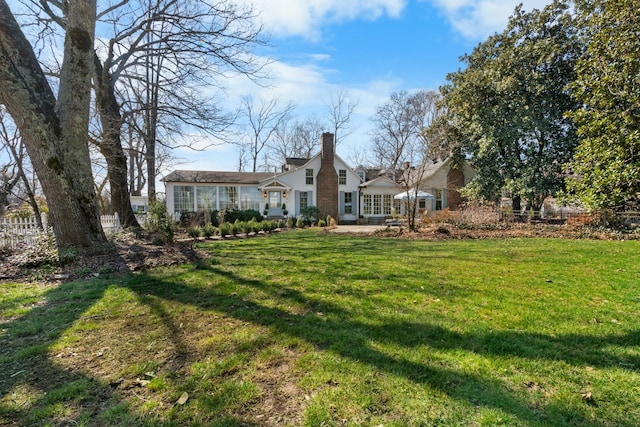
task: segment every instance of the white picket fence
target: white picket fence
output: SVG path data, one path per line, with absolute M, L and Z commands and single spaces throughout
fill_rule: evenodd
M 33 243 L 40 229 L 35 217 L 29 218 L 0 218 L 0 248 L 17 249 L 24 246 L 27 246 Z M 103 229 L 107 234 L 111 234 L 119 230 L 121 226 L 117 213 L 114 215 L 102 215 L 100 217 Z M 41 217 L 42 224 L 45 229 L 48 226 L 46 214 L 42 214 Z

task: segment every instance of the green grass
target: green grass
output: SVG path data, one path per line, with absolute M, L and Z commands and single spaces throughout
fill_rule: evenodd
M 544 239 L 471 240 L 434 242 L 330 235 L 306 229 L 262 238 L 212 242 L 199 246 L 212 257 L 199 263 L 107 280 L 80 281 L 55 287 L 0 283 L 0 424 L 163 425 L 240 425 L 375 426 L 471 425 L 640 426 L 640 242 Z

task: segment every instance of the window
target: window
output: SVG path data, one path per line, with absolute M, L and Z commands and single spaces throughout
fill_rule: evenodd
M 436 205 L 435 209 L 438 210 L 442 210 L 443 198 L 443 191 L 440 189 L 436 189 L 435 192 L 436 201 Z
M 349 192 L 345 192 L 344 195 L 344 214 L 352 214 L 353 212 L 353 206 L 352 208 L 353 202 L 353 193 Z
M 174 186 L 174 213 L 189 212 L 193 212 L 195 207 L 194 206 L 194 186 Z
M 260 210 L 261 193 L 258 188 L 244 187 L 240 187 L 240 192 L 241 210 L 247 210 L 252 209 L 258 211 Z
M 314 178 L 313 169 L 306 169 L 306 184 L 309 185 L 313 185 L 314 181 Z
M 300 197 L 300 210 L 302 210 L 308 207 L 309 206 L 308 193 L 303 191 L 299 193 Z
M 391 215 L 392 213 L 392 196 L 390 195 L 384 195 L 383 198 L 383 214 L 386 215 Z
M 200 211 L 206 210 L 210 211 L 215 209 L 216 203 L 216 186 L 196 186 L 196 194 L 197 210 Z
M 363 195 L 363 214 L 370 215 L 372 214 L 372 195 L 368 194 L 364 194 L 366 195 Z
M 382 213 L 382 195 L 376 193 L 373 197 L 373 214 L 376 215 L 381 215 Z
M 228 209 L 238 209 L 238 194 L 237 187 L 224 187 L 220 186 L 219 189 L 219 210 Z
M 346 185 L 347 183 L 347 172 L 348 171 L 340 169 L 342 170 L 339 170 L 339 185 Z
M 423 210 L 427 208 L 426 198 L 419 198 L 418 201 L 418 208 Z

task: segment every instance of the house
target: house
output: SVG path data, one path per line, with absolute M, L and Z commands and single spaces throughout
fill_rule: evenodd
M 475 175 L 474 169 L 464 160 L 461 167 L 455 167 L 450 157 L 444 160 L 438 160 L 418 168 L 410 168 L 409 165 L 404 165 L 405 169 L 412 169 L 412 176 L 409 180 L 419 182 L 416 188 L 433 196 L 434 197 L 419 197 L 417 209 L 419 214 L 447 209 L 456 209 L 462 204 L 463 199 L 458 190 L 468 184 Z M 394 197 L 406 190 L 398 178 L 404 171 L 392 171 L 369 169 L 358 167 L 355 172 L 367 180 L 360 185 L 361 214 L 371 222 L 378 222 L 392 215 L 394 211 L 399 214 L 403 212 L 402 199 Z
M 186 171 L 174 171 L 163 178 L 166 189 L 167 212 L 176 215 L 185 212 L 191 212 L 203 210 L 218 210 L 235 208 L 241 210 L 253 209 L 262 212 L 266 210 L 269 217 L 282 217 L 287 210 L 288 216 L 298 217 L 306 207 L 313 206 L 318 208 L 319 218 L 324 218 L 329 215 L 339 221 L 354 222 L 358 216 L 358 192 L 361 181 L 357 174 L 336 154 L 333 134 L 326 133 L 322 135 L 322 151 L 309 159 L 288 159 L 281 172 L 267 173 Z
M 351 168 L 335 153 L 334 134 L 323 133 L 321 152 L 309 159 L 288 158 L 281 171 L 253 173 L 239 172 L 191 171 L 179 170 L 172 172 L 163 178 L 166 189 L 167 212 L 178 216 L 183 212 L 230 209 L 265 211 L 269 217 L 280 218 L 286 215 L 298 218 L 306 207 L 313 206 L 318 208 L 319 218 L 325 218 L 329 215 L 340 223 L 355 222 L 359 216 L 382 221 L 391 216 L 399 201 L 394 202 L 394 196 L 403 191 L 403 187 L 394 179 L 396 174 L 380 169 Z M 475 174 L 466 161 L 461 168 L 454 168 L 448 158 L 426 166 L 419 188 L 434 195 L 433 199 L 427 199 L 421 209 L 431 211 L 457 207 L 463 201 L 457 189 L 467 184 Z

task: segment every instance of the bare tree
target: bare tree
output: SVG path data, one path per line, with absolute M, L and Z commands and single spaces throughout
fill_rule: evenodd
M 416 143 L 420 128 L 420 122 L 415 116 L 411 102 L 411 97 L 407 91 L 393 92 L 389 100 L 378 107 L 372 121 L 375 127 L 373 131 L 373 152 L 380 161 L 380 165 L 396 171 L 402 163 L 407 159 L 408 153 L 413 152 L 412 145 Z
M 0 106 L 0 158 L 3 162 L 0 166 L 0 217 L 4 216 L 6 208 L 9 204 L 9 200 L 16 186 L 20 182 L 19 165 L 24 151 L 16 128 L 11 130 L 7 123 L 8 119 L 4 113 L 4 109 Z
M 245 139 L 240 143 L 246 147 L 246 151 L 250 157 L 252 165 L 252 172 L 256 172 L 258 168 L 258 160 L 260 155 L 271 140 L 273 136 L 282 125 L 289 118 L 296 106 L 290 101 L 280 109 L 277 99 L 273 98 L 269 100 L 261 100 L 256 103 L 251 96 L 245 96 L 242 100 L 242 109 L 241 116 L 244 120 L 243 126 Z
M 357 100 L 349 99 L 348 94 L 344 91 L 340 90 L 332 95 L 329 101 L 326 105 L 326 114 L 331 130 L 334 135 L 335 144 L 338 145 L 344 139 L 348 137 L 352 132 L 349 128 L 349 123 L 358 104 Z
M 429 130 L 438 117 L 438 96 L 435 92 L 421 90 L 411 94 L 405 91 L 392 93 L 389 101 L 379 107 L 372 119 L 375 125 L 374 134 L 374 152 L 380 161 L 380 165 L 386 167 L 393 172 L 393 176 L 406 193 L 407 215 L 410 229 L 414 229 L 416 225 L 416 217 L 418 209 L 420 185 L 427 167 L 438 153 L 435 149 L 436 145 Z
M 129 126 L 142 134 L 144 142 L 145 170 L 148 175 L 145 179 L 150 200 L 154 200 L 158 153 L 157 145 L 174 146 L 185 130 L 214 134 L 222 132 L 230 126 L 234 117 L 219 110 L 216 106 L 216 93 L 212 93 L 210 88 L 222 87 L 223 79 L 231 73 L 238 73 L 253 78 L 260 76 L 263 63 L 250 54 L 252 47 L 265 43 L 259 38 L 260 28 L 254 25 L 255 16 L 250 8 L 225 0 L 141 0 L 108 3 L 98 15 L 103 27 L 111 29 L 111 38 L 100 39 L 94 63 L 94 76 L 97 107 L 104 135 L 98 141 L 100 150 L 107 162 L 110 189 L 114 209 L 119 212 L 125 226 L 137 226 L 130 204 L 126 157 L 131 158 L 132 151 L 126 153 L 122 146 L 122 125 L 140 112 L 144 119 L 141 126 Z M 66 2 L 42 0 L 36 3 L 48 14 L 52 22 L 65 26 Z
M 5 0 L 0 0 L 0 104 L 4 104 L 19 130 L 34 168 L 42 185 L 50 211 L 51 222 L 59 246 L 91 247 L 106 242 L 99 218 L 96 196 L 94 189 L 87 143 L 91 86 L 91 76 L 96 10 L 96 0 L 63 2 L 68 10 L 66 25 L 64 51 L 57 98 L 46 78 L 31 46 L 14 17 Z
M 287 158 L 310 158 L 314 151 L 318 149 L 318 143 L 323 132 L 323 126 L 315 119 L 311 118 L 304 121 L 297 121 L 293 122 L 289 120 L 284 120 L 276 130 L 270 147 L 273 154 L 278 160 L 282 162 Z

